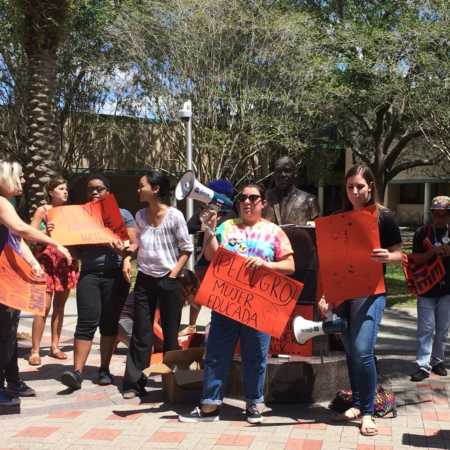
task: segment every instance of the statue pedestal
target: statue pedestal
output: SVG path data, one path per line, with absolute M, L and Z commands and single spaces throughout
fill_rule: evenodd
M 337 352 L 323 358 L 323 364 L 320 357 L 315 356 L 309 357 L 293 356 L 289 358 L 269 358 L 266 375 L 265 392 L 265 403 L 312 403 L 332 400 L 338 390 L 348 388 L 349 384 L 345 353 Z M 239 357 L 235 357 L 230 374 L 228 396 L 244 398 L 241 371 L 241 362 Z

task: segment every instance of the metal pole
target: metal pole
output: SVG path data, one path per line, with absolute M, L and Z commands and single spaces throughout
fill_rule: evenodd
M 190 100 L 184 104 L 184 109 L 190 111 L 189 119 L 185 122 L 186 130 L 186 156 L 187 170 L 193 170 L 192 145 L 192 104 Z M 186 202 L 186 220 L 189 221 L 193 215 L 194 208 L 193 199 L 188 198 Z M 191 256 L 187 263 L 187 268 L 193 271 L 195 263 L 195 252 L 192 252 Z M 191 235 L 191 241 L 193 245 L 195 245 L 194 236 Z

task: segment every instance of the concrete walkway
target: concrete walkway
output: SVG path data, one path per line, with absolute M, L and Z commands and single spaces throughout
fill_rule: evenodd
M 153 377 L 149 385 L 150 393 L 142 400 L 123 400 L 116 386 L 101 387 L 93 383 L 99 362 L 98 338 L 89 357 L 83 389 L 69 394 L 57 380 L 72 358 L 72 338 L 76 317 L 74 300 L 68 302 L 64 331 L 64 344 L 70 360 L 65 365 L 44 355 L 42 367 L 31 367 L 21 356 L 20 365 L 23 377 L 38 393 L 37 397 L 22 400 L 22 415 L 0 416 L 0 448 L 19 449 L 92 449 L 96 448 L 133 449 L 155 449 L 166 448 L 206 450 L 213 449 L 289 450 L 342 449 L 374 450 L 431 448 L 450 449 L 450 406 L 449 401 L 450 377 L 432 377 L 424 383 L 414 384 L 409 381 L 409 374 L 414 368 L 415 330 L 415 312 L 408 310 L 386 310 L 377 351 L 380 356 L 380 365 L 386 385 L 396 391 L 399 405 L 397 418 L 377 419 L 379 435 L 373 439 L 359 435 L 357 422 L 345 424 L 333 422 L 333 415 L 327 408 L 327 403 L 312 405 L 272 405 L 267 410 L 264 425 L 250 426 L 243 420 L 242 411 L 244 402 L 227 398 L 221 421 L 213 424 L 182 424 L 177 422 L 177 413 L 188 411 L 192 405 L 170 405 L 163 402 L 160 377 Z M 119 387 L 124 370 L 125 351 L 122 347 L 114 356 L 111 370 Z M 31 318 L 24 316 L 21 320 L 20 331 L 31 332 Z M 43 354 L 48 355 L 49 332 L 47 328 L 43 345 Z M 21 341 L 21 355 L 25 356 L 30 342 Z M 199 323 L 206 323 L 209 314 L 204 310 Z M 183 315 L 186 322 L 186 310 Z

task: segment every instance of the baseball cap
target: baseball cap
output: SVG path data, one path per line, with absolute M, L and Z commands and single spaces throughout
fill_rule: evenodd
M 449 210 L 450 208 L 450 198 L 447 196 L 440 195 L 442 196 L 437 196 L 432 199 L 431 203 L 430 210 Z
M 229 181 L 224 179 L 219 179 L 211 181 L 210 181 L 207 186 L 211 189 L 220 194 L 226 195 L 227 196 L 232 199 L 233 197 L 234 192 L 234 188 L 233 184 Z

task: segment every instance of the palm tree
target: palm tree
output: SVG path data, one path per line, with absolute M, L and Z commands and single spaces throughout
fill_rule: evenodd
M 57 54 L 65 33 L 65 24 L 69 10 L 69 0 L 20 0 L 17 4 L 21 18 L 23 46 L 27 57 L 27 87 L 28 95 L 26 115 L 27 140 L 25 157 L 26 165 L 25 170 L 28 182 L 27 190 L 28 204 L 30 214 L 40 205 L 44 202 L 44 186 L 50 177 L 55 174 L 60 150 L 60 142 L 56 120 L 57 64 Z

